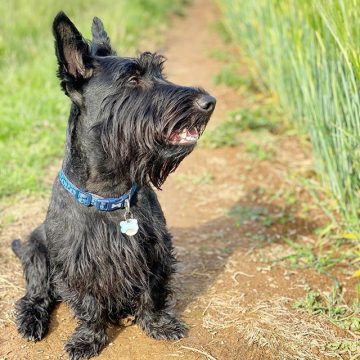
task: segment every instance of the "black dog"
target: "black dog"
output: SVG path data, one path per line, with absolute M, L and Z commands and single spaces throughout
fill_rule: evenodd
M 62 169 L 54 184 L 50 203 L 45 222 L 34 230 L 25 244 L 16 239 L 11 246 L 21 259 L 27 283 L 26 295 L 16 303 L 16 320 L 19 333 L 27 339 L 36 341 L 41 339 L 47 331 L 50 313 L 56 300 L 65 301 L 71 306 L 79 323 L 65 347 L 71 359 L 89 358 L 99 353 L 107 342 L 106 327 L 108 322 L 116 322 L 124 316 L 132 315 L 137 323 L 147 334 L 156 339 L 178 339 L 184 336 L 186 327 L 174 317 L 167 300 L 172 291 L 169 280 L 174 272 L 175 261 L 171 239 L 161 208 L 150 183 L 159 189 L 167 177 L 194 148 L 215 107 L 215 99 L 201 89 L 179 86 L 167 81 L 162 73 L 164 57 L 146 52 L 135 58 L 117 57 L 100 20 L 95 17 L 92 27 L 93 40 L 88 44 L 64 13 L 59 13 L 54 20 L 53 29 L 61 86 L 72 102 Z

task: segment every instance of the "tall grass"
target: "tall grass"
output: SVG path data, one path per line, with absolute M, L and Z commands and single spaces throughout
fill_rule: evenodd
M 68 14 L 85 37 L 89 38 L 92 18 L 96 15 L 102 19 L 115 47 L 119 50 L 119 54 L 131 55 L 139 42 L 156 36 L 157 32 L 172 12 L 179 12 L 184 4 L 184 0 L 169 1 L 165 0 L 119 0 L 115 1 L 103 0 L 5 0 L 0 2 L 1 19 L 0 24 L 0 185 L 0 197 L 24 191 L 38 191 L 42 185 L 42 180 L 49 165 L 54 159 L 62 155 L 69 101 L 61 91 L 56 76 L 56 64 L 51 31 L 51 22 L 58 11 L 63 10 Z
M 309 134 L 318 163 L 319 173 L 330 187 L 338 203 L 347 226 L 352 229 L 359 229 L 360 141 L 360 108 L 359 87 L 360 65 L 360 27 L 358 22 L 360 18 L 360 0 L 282 0 L 219 0 L 224 16 L 224 22 L 231 36 L 252 60 L 258 75 L 266 86 L 277 94 L 283 107 L 293 112 L 296 123 L 300 129 L 305 129 Z

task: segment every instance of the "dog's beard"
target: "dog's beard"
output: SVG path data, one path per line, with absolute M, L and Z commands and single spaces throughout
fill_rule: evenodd
M 191 153 L 195 146 L 195 144 L 184 146 L 177 146 L 171 145 L 163 147 L 158 153 L 154 155 L 153 161 L 151 165 L 151 169 L 149 172 L 149 178 L 153 185 L 159 189 L 165 181 L 170 173 L 174 172 L 180 164 L 185 157 Z

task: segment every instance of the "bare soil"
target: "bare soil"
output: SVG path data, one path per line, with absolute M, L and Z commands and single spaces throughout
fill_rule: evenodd
M 246 360 L 275 359 L 332 359 L 324 345 L 345 335 L 320 319 L 291 308 L 293 300 L 305 294 L 304 286 L 308 284 L 321 288 L 329 286 L 331 280 L 311 269 L 293 271 L 283 262 L 268 262 L 292 251 L 283 240 L 290 239 L 300 242 L 312 241 L 313 230 L 323 223 L 323 214 L 314 207 L 303 216 L 301 203 L 312 203 L 308 195 L 289 181 L 290 174 L 297 169 L 311 168 L 311 159 L 306 147 L 293 136 L 271 135 L 270 140 L 276 152 L 271 160 L 260 161 L 249 158 L 242 145 L 212 150 L 200 147 L 191 154 L 168 180 L 159 196 L 172 233 L 179 261 L 179 269 L 175 280 L 177 288 L 176 307 L 181 317 L 189 326 L 189 336 L 178 342 L 156 341 L 149 338 L 135 326 L 122 326 L 109 328 L 110 344 L 100 354 L 99 359 L 129 359 L 133 360 L 152 359 L 242 359 Z M 11 219 L 10 224 L 2 226 L 0 237 L 0 308 L 1 314 L 0 359 L 67 359 L 62 346 L 77 325 L 69 308 L 64 303 L 57 306 L 52 316 L 49 334 L 39 343 L 26 342 L 18 335 L 14 324 L 13 307 L 15 301 L 25 291 L 20 264 L 10 250 L 11 239 L 18 237 L 25 238 L 27 233 L 44 219 L 48 200 L 29 197 L 19 207 L 2 209 Z M 168 76 L 172 81 L 187 85 L 201 85 L 217 98 L 217 107 L 209 128 L 214 127 L 226 118 L 227 111 L 248 104 L 246 96 L 227 87 L 214 85 L 212 78 L 221 68 L 222 64 L 208 56 L 212 50 L 225 48 L 213 27 L 219 16 L 219 12 L 210 0 L 196 0 L 187 10 L 185 17 L 175 19 L 168 31 L 163 51 L 168 59 L 166 66 Z M 238 208 L 263 209 L 274 218 L 281 214 L 291 215 L 291 220 L 283 224 L 279 222 L 266 226 L 258 221 L 246 221 L 239 226 L 234 217 L 228 215 L 231 209 L 236 213 Z M 296 199 L 291 205 L 286 204 L 284 194 L 291 191 Z M 54 177 L 59 164 L 49 171 L 49 187 Z M 243 134 L 248 137 L 260 135 Z

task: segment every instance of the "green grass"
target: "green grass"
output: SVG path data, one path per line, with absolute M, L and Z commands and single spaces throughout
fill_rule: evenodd
M 63 152 L 65 133 L 70 103 L 68 99 L 60 90 L 59 82 L 55 75 L 56 71 L 56 64 L 51 31 L 51 23 L 58 10 L 64 10 L 73 21 L 85 37 L 89 38 L 92 18 L 96 15 L 102 19 L 115 47 L 120 55 L 134 54 L 139 41 L 158 37 L 159 28 L 172 12 L 180 14 L 186 0 L 169 1 L 163 0 L 136 0 L 132 1 L 120 0 L 111 3 L 105 0 L 65 0 L 61 1 L 55 0 L 15 0 L 0 2 L 0 9 L 2 16 L 0 23 L 0 77 L 2 82 L 0 90 L 0 198 L 17 193 L 41 191 L 44 187 L 42 179 L 46 174 L 46 170 Z
M 247 142 L 245 145 L 245 151 L 250 159 L 262 161 L 267 160 L 271 160 L 274 156 L 274 150 L 270 148 L 267 146 L 260 145 L 256 143 L 252 142 Z
M 241 88 L 242 87 L 250 88 L 252 86 L 251 81 L 251 79 L 240 75 L 238 69 L 238 65 L 236 64 L 231 63 L 223 66 L 219 73 L 215 74 L 213 77 L 213 81 L 216 85 L 223 84 L 230 87 L 237 89 Z
M 235 225 L 239 227 L 245 224 L 250 223 L 257 223 L 267 228 L 273 225 L 278 224 L 284 225 L 289 223 L 293 221 L 293 216 L 285 211 L 280 211 L 276 213 L 271 213 L 268 208 L 259 206 L 236 205 L 228 211 L 228 215 L 235 219 Z
M 309 0 L 300 1 L 294 0 L 281 1 L 261 0 L 257 1 L 243 0 L 218 0 L 224 15 L 223 23 L 233 41 L 240 47 L 251 60 L 250 64 L 257 72 L 260 82 L 278 95 L 283 108 L 293 114 L 292 118 L 300 131 L 309 133 L 317 161 L 318 172 L 331 190 L 341 212 L 346 226 L 350 229 L 359 229 L 360 189 L 360 102 L 359 91 L 360 59 L 360 28 L 357 23 L 360 16 L 360 7 L 356 0 L 313 1 Z M 221 28 L 222 35 L 225 30 Z
M 315 315 L 319 315 L 324 317 L 337 326 L 345 330 L 349 331 L 356 336 L 360 336 L 360 315 L 358 303 L 349 306 L 345 304 L 342 295 L 341 288 L 334 285 L 330 292 L 322 292 L 316 291 L 309 287 L 305 287 L 306 295 L 302 298 L 295 300 L 293 304 L 293 308 L 307 311 Z M 360 341 L 358 340 L 354 342 L 332 343 L 328 345 L 334 350 L 348 350 L 348 354 L 353 353 L 358 353 L 360 349 Z
M 259 131 L 268 131 L 272 133 L 276 133 L 284 130 L 284 126 L 281 114 L 277 112 L 275 108 L 270 105 L 261 104 L 259 105 L 255 105 L 250 108 L 242 108 L 231 111 L 227 120 L 219 124 L 216 128 L 205 132 L 201 140 L 202 145 L 209 148 L 219 148 L 225 146 L 238 146 L 241 142 L 241 132 L 246 130 Z M 248 151 L 252 152 L 253 148 Z
M 291 254 L 277 260 L 278 261 L 288 260 L 291 268 L 314 268 L 318 273 L 330 275 L 329 271 L 340 264 L 349 263 L 353 257 L 350 252 L 343 246 L 344 242 L 340 239 L 336 239 L 331 245 L 326 247 L 322 246 L 320 242 L 316 245 L 309 243 L 298 243 L 289 239 L 285 239 L 285 241 L 293 251 Z
M 208 57 L 215 59 L 219 61 L 226 62 L 231 60 L 232 58 L 231 54 L 229 52 L 222 50 L 217 49 L 210 51 L 208 55 L 210 56 Z

